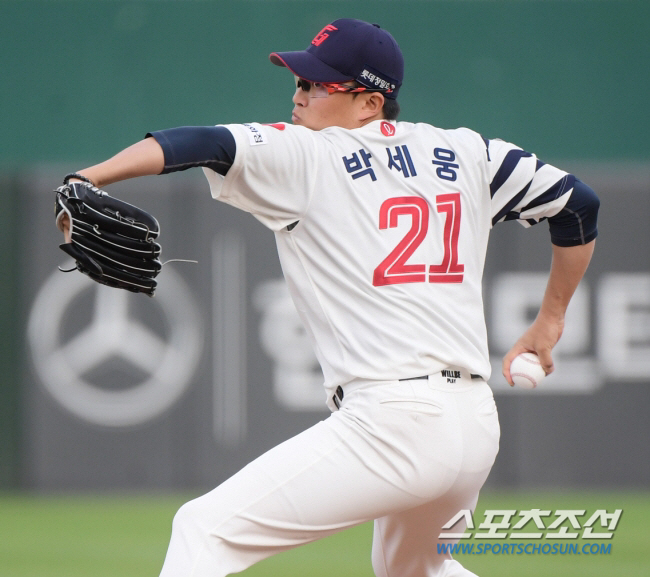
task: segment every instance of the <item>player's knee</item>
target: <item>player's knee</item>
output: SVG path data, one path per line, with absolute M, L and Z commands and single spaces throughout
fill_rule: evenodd
M 201 507 L 199 503 L 198 504 L 199 498 L 186 503 L 180 507 L 173 518 L 172 527 L 172 534 L 183 534 L 200 532 L 200 515 Z
M 252 564 L 248 559 L 229 542 L 228 535 L 214 534 L 213 527 L 220 522 L 210 512 L 210 501 L 200 497 L 181 506 L 176 513 L 173 519 L 171 540 L 166 565 L 171 569 L 163 575 L 211 575 L 215 577 L 221 577 L 242 571 Z

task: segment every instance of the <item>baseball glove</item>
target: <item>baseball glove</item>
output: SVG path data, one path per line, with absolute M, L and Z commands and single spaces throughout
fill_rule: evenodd
M 147 294 L 153 297 L 157 284 L 155 279 L 162 267 L 159 257 L 162 247 L 155 242 L 160 230 L 159 224 L 155 218 L 143 210 L 111 196 L 94 186 L 92 182 L 77 174 L 71 174 L 64 177 L 64 184 L 56 190 L 55 216 L 58 229 L 63 230 L 62 218 L 68 216 L 71 242 L 63 244 L 59 247 L 76 261 L 76 267 L 67 271 L 78 270 L 97 282 L 109 286 Z M 68 182 L 72 177 L 85 180 L 85 182 Z

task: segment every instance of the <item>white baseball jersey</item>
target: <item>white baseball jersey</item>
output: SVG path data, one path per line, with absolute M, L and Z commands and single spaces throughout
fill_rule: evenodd
M 213 197 L 251 213 L 275 233 L 282 269 L 298 311 L 311 338 L 324 373 L 328 398 L 336 387 L 354 380 L 396 380 L 435 373 L 448 366 L 461 367 L 488 380 L 490 371 L 481 282 L 489 233 L 495 222 L 516 218 L 525 226 L 559 213 L 570 196 L 572 180 L 561 170 L 538 161 L 535 156 L 501 140 L 486 140 L 470 129 L 443 130 L 428 124 L 377 121 L 355 130 L 334 127 L 318 131 L 291 125 L 227 125 L 237 143 L 236 159 L 225 178 L 205 168 Z

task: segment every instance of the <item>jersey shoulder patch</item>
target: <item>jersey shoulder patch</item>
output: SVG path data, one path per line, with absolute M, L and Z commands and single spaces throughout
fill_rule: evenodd
M 265 133 L 264 133 L 262 125 L 255 123 L 244 123 L 242 126 L 246 128 L 250 146 L 264 145 L 268 143 L 268 139 Z

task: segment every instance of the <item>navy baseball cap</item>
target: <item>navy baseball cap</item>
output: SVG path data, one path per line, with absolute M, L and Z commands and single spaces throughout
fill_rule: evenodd
M 270 54 L 270 59 L 273 64 L 287 67 L 295 75 L 311 82 L 330 83 L 338 83 L 353 80 L 370 89 L 384 92 L 385 98 L 396 99 L 403 79 L 403 56 L 397 43 L 391 35 L 377 25 L 354 19 L 339 19 L 324 27 L 316 36 L 306 50 L 291 52 L 275 52 Z

